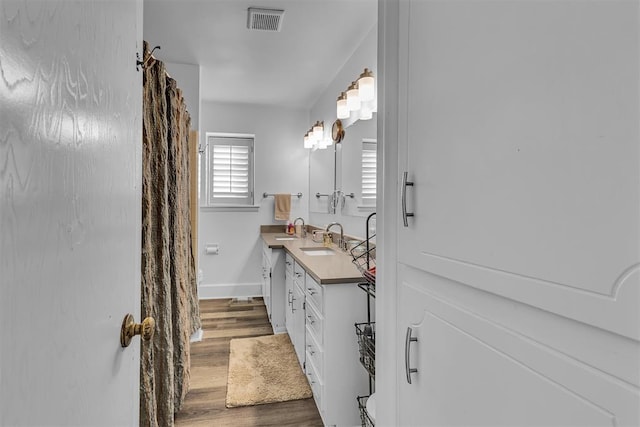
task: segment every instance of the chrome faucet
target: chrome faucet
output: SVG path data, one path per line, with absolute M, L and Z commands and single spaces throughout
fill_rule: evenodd
M 345 251 L 346 249 L 346 245 L 344 239 L 343 227 L 340 223 L 336 222 L 332 222 L 327 226 L 325 231 L 328 232 L 332 226 L 336 225 L 340 227 L 340 238 L 338 242 L 338 245 L 341 250 Z
M 298 220 L 302 221 L 301 233 L 301 237 L 305 238 L 307 233 L 306 231 L 304 219 L 301 217 L 299 217 L 295 219 L 293 223 L 295 229 L 296 224 Z

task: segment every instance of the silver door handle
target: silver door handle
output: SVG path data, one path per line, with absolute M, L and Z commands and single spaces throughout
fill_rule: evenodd
M 403 174 L 402 187 L 401 193 L 402 197 L 402 201 L 401 203 L 402 207 L 402 211 L 403 221 L 404 227 L 408 227 L 408 217 L 413 217 L 415 213 L 411 212 L 407 212 L 406 199 L 406 194 L 407 186 L 414 186 L 414 182 L 408 181 L 408 173 L 406 170 Z
M 292 303 L 292 298 L 291 300 L 292 295 L 292 291 L 290 289 L 288 292 L 288 304 L 291 305 Z
M 416 373 L 419 371 L 415 368 L 410 368 L 410 343 L 418 341 L 417 337 L 412 337 L 412 331 L 411 327 L 408 327 L 407 330 L 405 342 L 405 366 L 407 382 L 412 385 L 411 378 L 411 373 Z

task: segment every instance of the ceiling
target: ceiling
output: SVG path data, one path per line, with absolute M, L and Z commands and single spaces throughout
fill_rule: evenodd
M 157 58 L 167 62 L 200 65 L 200 98 L 211 101 L 281 106 L 296 108 L 310 108 L 377 22 L 377 0 L 144 0 L 144 38 L 152 46 L 160 45 L 161 49 L 153 53 Z M 247 11 L 249 7 L 285 9 L 281 32 L 247 30 Z

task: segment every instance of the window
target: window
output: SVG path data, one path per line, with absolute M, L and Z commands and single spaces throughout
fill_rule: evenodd
M 207 134 L 207 140 L 206 195 L 207 205 L 211 206 L 224 205 L 253 205 L 253 174 L 254 168 L 253 153 L 254 137 L 245 135 L 233 135 Z
M 361 191 L 362 197 L 362 204 L 365 206 L 375 206 L 376 202 L 376 180 L 377 158 L 377 145 L 376 140 L 364 139 L 362 145 Z

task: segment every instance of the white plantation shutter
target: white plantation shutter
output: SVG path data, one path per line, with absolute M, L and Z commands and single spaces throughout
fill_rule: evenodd
M 363 205 L 371 206 L 376 204 L 376 178 L 377 156 L 376 141 L 363 141 L 362 150 L 361 188 L 362 200 Z
M 210 205 L 223 204 L 253 204 L 253 138 L 247 138 L 209 136 L 208 141 L 208 201 Z

